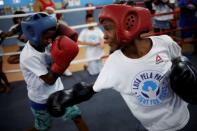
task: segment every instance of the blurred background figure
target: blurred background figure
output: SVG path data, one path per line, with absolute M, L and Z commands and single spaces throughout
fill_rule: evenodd
M 152 6 L 153 0 L 144 0 L 144 4 L 146 8 L 148 8 L 152 15 L 153 13 L 154 15 L 154 11 Z
M 46 7 L 45 11 L 50 15 L 55 14 L 55 9 L 54 8 L 49 6 L 50 7 Z
M 100 58 L 104 55 L 103 44 L 103 37 L 104 35 L 100 28 L 92 26 L 89 27 L 84 29 L 80 32 L 78 40 L 78 44 L 82 45 L 86 45 L 86 54 L 85 52 L 86 59 L 96 58 Z M 99 73 L 103 65 L 102 60 L 96 60 L 88 62 L 88 64 L 84 66 L 85 70 L 87 67 L 87 71 L 88 71 L 90 75 L 95 75 Z M 94 22 L 94 18 L 92 14 L 87 14 L 86 17 L 86 24 L 90 24 Z
M 169 29 L 170 29 L 170 21 L 173 19 L 173 15 L 171 14 L 167 15 L 157 16 L 154 16 L 153 20 L 153 24 L 154 32 L 158 32 L 165 31 Z M 152 6 L 153 9 L 155 14 L 166 13 L 172 12 L 173 11 L 173 7 L 170 5 L 168 0 L 154 0 Z
M 188 28 L 188 30 L 182 30 L 181 33 L 181 38 L 184 40 L 191 40 L 194 41 L 190 44 L 193 44 L 194 48 L 194 52 L 192 53 L 197 54 L 197 45 L 195 41 L 196 38 L 197 40 L 197 28 L 196 30 L 197 24 L 197 0 L 178 0 L 178 5 L 180 9 L 180 15 L 179 26 L 182 28 Z
M 47 7 L 51 7 L 55 9 L 55 7 L 56 9 L 55 4 L 53 0 L 35 0 L 33 7 L 33 11 L 36 12 L 38 12 L 45 11 Z
M 4 38 L 9 37 L 16 35 L 17 35 L 17 44 L 19 48 L 17 51 L 21 51 L 25 45 L 26 41 L 27 41 L 23 34 L 21 27 L 21 22 L 23 18 L 24 17 L 14 17 L 12 20 L 14 24 L 14 25 L 11 26 L 8 32 L 4 32 Z M 19 62 L 19 54 L 15 55 L 13 55 L 9 56 L 7 61 L 8 61 L 9 64 L 18 64 Z M 15 11 L 14 13 L 15 15 L 20 14 L 25 14 L 25 12 L 23 11 Z
M 62 9 L 67 9 L 68 5 L 69 5 L 69 1 L 68 3 L 69 0 L 62 0 Z
M 94 15 L 94 10 L 90 10 L 92 9 L 88 10 L 87 9 L 86 14 L 90 15 Z M 88 3 L 87 2 L 86 7 L 93 7 L 93 4 L 92 3 Z
M 0 92 L 10 93 L 9 92 L 11 91 L 10 86 L 10 85 L 6 76 L 4 72 L 3 71 L 3 55 L 2 57 L 3 53 L 3 50 L 1 45 L 5 37 L 5 35 L 2 31 L 1 29 L 0 31 L 0 39 L 1 37 L 0 42 Z

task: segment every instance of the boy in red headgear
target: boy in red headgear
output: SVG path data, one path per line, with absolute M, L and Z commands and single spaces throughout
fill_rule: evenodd
M 137 130 L 150 131 L 173 131 L 182 129 L 188 122 L 190 117 L 186 102 L 182 100 L 179 96 L 172 91 L 172 85 L 168 79 L 172 79 L 175 84 L 177 80 L 183 79 L 181 81 L 196 81 L 195 73 L 189 67 L 188 60 L 184 59 L 180 59 L 181 55 L 181 48 L 170 37 L 166 35 L 146 37 L 147 38 L 142 37 L 143 33 L 148 32 L 151 28 L 151 15 L 147 8 L 131 6 L 124 4 L 123 5 L 116 4 L 112 5 L 107 5 L 103 7 L 99 17 L 100 22 L 104 28 L 104 35 L 105 43 L 111 47 L 111 53 L 99 75 L 94 85 L 85 83 L 77 83 L 72 89 L 55 92 L 48 98 L 48 106 L 50 114 L 56 116 L 60 116 L 64 113 L 63 107 L 79 103 L 90 98 L 94 94 L 102 90 L 111 88 L 119 92 L 125 101 L 130 110 L 140 123 Z M 179 69 L 172 74 L 170 72 L 173 64 L 173 69 Z M 176 59 L 176 62 L 171 60 Z M 178 79 L 175 75 L 179 76 Z

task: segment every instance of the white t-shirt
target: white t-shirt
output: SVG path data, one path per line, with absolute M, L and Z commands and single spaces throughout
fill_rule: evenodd
M 93 30 L 86 29 L 88 28 L 83 29 L 79 35 L 78 40 L 82 42 L 89 42 L 98 43 L 98 45 L 96 46 L 87 46 L 86 49 L 86 58 L 89 59 L 95 59 L 100 58 L 104 55 L 104 51 L 100 46 L 99 44 L 102 42 L 104 34 L 103 33 L 100 28 L 96 27 L 95 26 Z M 98 74 L 102 68 L 103 66 L 102 60 L 97 60 L 95 61 L 90 61 L 88 62 L 88 66 L 87 68 L 88 72 L 92 75 Z
M 169 6 L 165 4 L 163 5 L 155 5 L 154 2 L 152 5 L 154 11 L 155 9 L 155 14 L 166 13 L 172 12 L 173 10 L 169 7 L 167 7 Z M 155 20 L 164 21 L 173 19 L 173 14 L 170 14 L 168 15 L 154 16 L 154 18 Z
M 59 77 L 53 85 L 49 85 L 47 84 L 41 79 L 39 77 L 48 73 L 49 63 L 51 63 L 50 55 L 48 51 L 47 50 L 43 53 L 39 52 L 36 50 L 27 42 L 20 55 L 20 67 L 24 77 L 24 79 L 27 85 L 28 95 L 29 99 L 34 102 L 42 104 L 45 104 L 47 99 L 49 96 L 51 94 L 59 90 L 61 90 L 64 88 L 60 78 Z
M 159 36 L 149 37 L 152 41 L 153 45 L 151 49 L 148 54 L 138 59 L 133 59 L 126 57 L 120 49 L 111 54 L 107 60 L 96 81 L 93 87 L 94 91 L 98 92 L 104 89 L 112 88 L 120 93 L 123 98 L 128 106 L 130 110 L 133 114 L 144 126 L 146 128 L 151 131 L 174 131 L 179 129 L 185 126 L 189 119 L 189 112 L 187 108 L 187 103 L 180 99 L 176 94 L 172 92 L 169 81 L 168 72 L 171 66 L 171 59 L 181 55 L 181 49 L 168 35 Z
M 86 28 L 81 31 L 79 35 L 78 40 L 82 42 L 91 42 L 100 44 L 103 39 L 104 34 L 103 33 L 100 28 L 96 27 L 95 26 L 93 30 L 90 30 Z M 87 46 L 86 49 L 86 57 L 87 59 L 92 58 L 97 58 L 101 57 L 104 53 L 103 49 L 99 47 L 99 45 L 97 46 Z

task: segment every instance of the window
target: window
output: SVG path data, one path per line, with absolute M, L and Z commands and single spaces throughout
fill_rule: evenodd
M 14 4 L 19 3 L 22 1 L 20 0 L 13 0 L 13 2 Z
M 2 0 L 0 0 L 0 5 L 4 5 L 4 1 Z

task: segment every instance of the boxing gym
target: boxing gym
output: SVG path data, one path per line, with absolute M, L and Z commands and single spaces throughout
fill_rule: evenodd
M 197 131 L 197 0 L 0 0 L 0 93 L 0 131 Z

